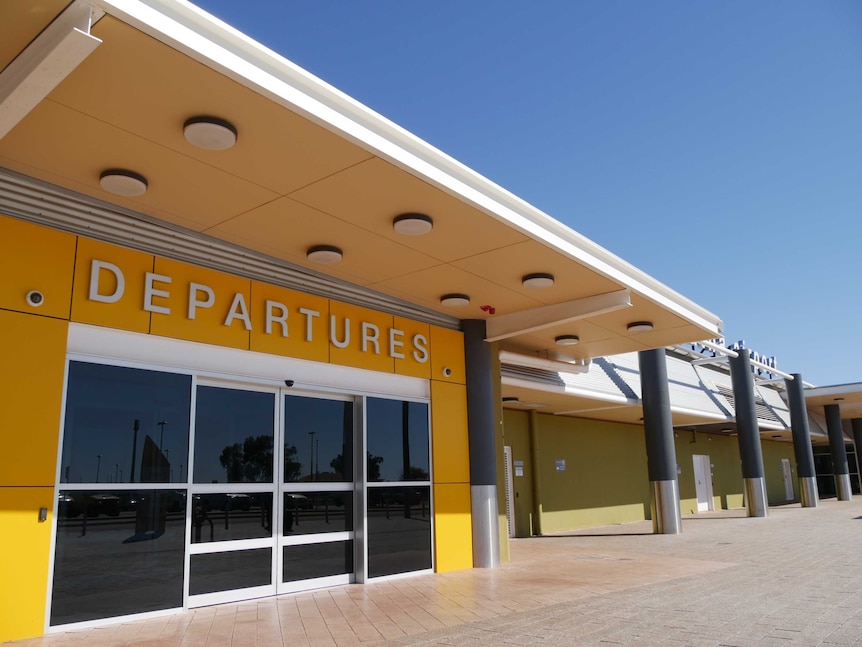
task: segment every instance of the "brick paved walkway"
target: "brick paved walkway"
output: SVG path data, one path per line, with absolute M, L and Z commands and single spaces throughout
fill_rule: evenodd
M 681 536 L 652 536 L 650 523 L 631 524 L 512 542 L 513 561 L 502 568 L 406 578 L 363 586 L 351 586 L 266 600 L 206 608 L 165 617 L 10 643 L 18 647 L 72 645 L 180 647 L 251 646 L 464 645 L 634 645 L 755 647 L 837 645 L 862 647 L 862 497 L 850 502 L 825 501 L 815 510 L 794 506 L 772 508 L 767 519 L 746 519 L 742 510 L 686 517 Z

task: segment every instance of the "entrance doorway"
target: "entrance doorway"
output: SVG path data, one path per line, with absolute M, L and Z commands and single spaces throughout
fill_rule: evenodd
M 791 464 L 789 459 L 783 458 L 781 460 L 781 468 L 785 492 L 785 501 L 793 501 L 795 498 L 793 483 Z
M 710 457 L 707 455 L 700 455 L 694 454 L 693 459 L 694 474 L 697 502 L 697 511 L 701 512 L 714 510 L 714 506 L 712 480 Z

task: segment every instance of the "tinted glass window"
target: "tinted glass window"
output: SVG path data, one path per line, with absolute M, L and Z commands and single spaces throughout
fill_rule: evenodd
M 353 402 L 294 396 L 285 396 L 284 469 L 284 482 L 333 481 L 350 481 L 353 477 Z
M 353 541 L 340 541 L 305 545 L 289 546 L 283 547 L 283 582 L 289 582 L 352 573 L 353 569 Z
M 70 361 L 60 479 L 64 483 L 79 483 L 184 482 L 187 474 L 191 376 Z
M 181 607 L 183 603 L 183 580 L 185 525 L 185 491 L 122 490 L 61 491 L 59 496 L 51 623 L 55 625 Z
M 368 398 L 366 412 L 368 463 L 368 481 L 429 481 L 429 438 L 428 405 L 424 403 Z
M 267 393 L 201 386 L 197 390 L 195 429 L 194 483 L 273 482 L 274 394 Z
M 205 493 L 193 494 L 192 511 L 192 526 L 191 539 L 193 543 L 261 538 L 271 536 L 272 510 L 273 496 L 271 492 L 259 492 L 255 493 Z
M 219 553 L 192 555 L 190 559 L 190 569 L 189 594 L 194 595 L 252 587 L 270 585 L 272 581 L 272 549 L 266 548 Z
M 283 531 L 284 535 L 312 534 L 331 532 L 349 531 L 353 530 L 353 491 L 339 491 L 337 492 L 319 492 L 285 493 L 283 503 Z
M 432 568 L 431 532 L 430 487 L 384 487 L 368 488 L 368 573 L 370 578 Z

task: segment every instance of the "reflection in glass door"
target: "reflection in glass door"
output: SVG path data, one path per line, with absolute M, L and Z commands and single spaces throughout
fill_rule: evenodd
M 279 593 L 348 583 L 354 580 L 354 475 L 355 471 L 354 432 L 354 402 L 352 398 L 325 398 L 289 394 L 283 398 L 283 425 L 281 497 L 281 531 L 278 542 L 279 558 L 277 588 Z
M 196 395 L 191 493 L 191 515 L 188 578 L 189 607 L 275 594 L 274 570 L 276 561 L 273 542 L 273 506 L 276 483 L 274 479 L 274 432 L 278 418 L 276 391 L 257 391 L 204 385 L 197 388 Z

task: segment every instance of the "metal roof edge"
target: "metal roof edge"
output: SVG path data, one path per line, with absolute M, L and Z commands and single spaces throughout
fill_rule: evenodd
M 185 0 L 90 0 L 91 4 L 279 103 L 338 133 L 422 179 L 471 204 L 550 247 L 563 253 L 670 310 L 682 318 L 718 336 L 722 331 L 722 322 L 717 316 L 451 157 L 276 53 Z

